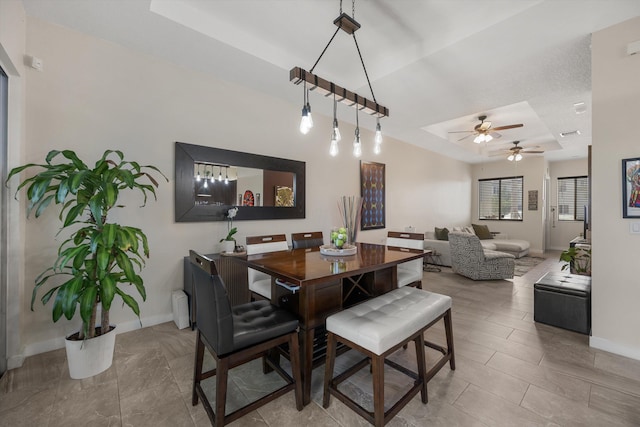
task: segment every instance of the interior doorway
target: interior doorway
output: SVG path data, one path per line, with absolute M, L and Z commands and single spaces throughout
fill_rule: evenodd
M 0 177 L 1 181 L 0 186 L 0 282 L 0 377 L 4 374 L 7 368 L 7 299 L 8 293 L 6 272 L 7 268 L 7 206 L 8 200 L 6 188 L 4 184 L 7 176 L 8 124 L 8 76 L 0 66 Z

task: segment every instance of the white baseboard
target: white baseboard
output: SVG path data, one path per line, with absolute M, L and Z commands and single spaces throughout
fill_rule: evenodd
M 640 360 L 640 348 L 633 348 L 618 344 L 602 338 L 591 336 L 589 340 L 589 345 L 591 347 L 633 359 Z
M 13 369 L 22 366 L 25 359 L 27 357 L 42 353 L 59 349 L 65 347 L 64 336 L 51 339 L 30 344 L 25 346 L 22 354 L 11 357 L 8 361 L 8 369 Z M 172 314 L 170 313 L 145 318 L 117 324 L 117 328 L 115 330 L 116 334 L 128 332 L 146 327 L 152 326 L 174 320 Z
M 9 358 L 7 361 L 7 370 L 9 370 L 21 367 L 23 365 L 25 358 L 23 355 L 17 355 L 19 356 L 14 356 Z

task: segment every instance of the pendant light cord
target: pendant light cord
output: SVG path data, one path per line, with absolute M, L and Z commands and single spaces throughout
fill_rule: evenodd
M 334 33 L 316 61 L 313 66 L 310 70 L 311 73 L 313 73 L 313 71 L 320 60 L 330 45 L 340 29 L 341 29 L 341 26 L 339 26 Z
M 369 77 L 366 68 L 365 64 L 363 60 L 355 34 L 355 33 L 352 34 L 357 50 L 358 54 L 360 58 L 362 64 L 366 79 L 372 95 L 374 101 L 377 105 L 377 101 L 371 85 Z
M 359 108 L 357 106 L 357 94 L 356 97 L 356 130 L 358 133 L 359 136 L 359 123 L 358 114 Z

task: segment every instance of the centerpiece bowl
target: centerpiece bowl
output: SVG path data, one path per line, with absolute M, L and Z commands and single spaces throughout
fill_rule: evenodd
M 349 244 L 343 244 L 341 248 L 338 248 L 333 245 L 324 245 L 320 246 L 320 250 L 321 254 L 331 256 L 342 256 L 355 255 L 357 252 L 357 246 Z

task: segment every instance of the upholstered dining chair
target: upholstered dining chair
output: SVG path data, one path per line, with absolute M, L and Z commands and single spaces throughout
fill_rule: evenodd
M 246 251 L 248 255 L 280 251 L 289 249 L 285 234 L 277 234 L 273 235 L 251 236 L 246 238 Z M 252 300 L 261 299 L 271 300 L 271 276 L 248 267 L 248 286 L 251 293 Z
M 323 234 L 320 230 L 319 232 L 292 233 L 291 238 L 293 249 L 302 248 L 310 248 L 322 246 L 324 243 Z
M 272 305 L 267 301 L 257 301 L 231 307 L 223 281 L 218 274 L 214 261 L 190 250 L 190 261 L 195 266 L 192 270 L 195 293 L 197 324 L 196 351 L 192 395 L 192 403 L 195 407 L 200 399 L 212 424 L 219 427 L 232 422 L 261 406 L 283 395 L 291 390 L 295 390 L 296 407 L 298 411 L 302 410 L 303 404 L 298 335 L 298 320 L 292 313 Z M 259 357 L 284 379 L 285 383 L 282 387 L 228 414 L 225 414 L 228 376 L 228 370 L 246 363 Z M 287 343 L 290 349 L 291 376 L 277 363 L 267 357 L 267 352 Z M 216 394 L 213 408 L 200 383 L 213 376 L 216 377 Z M 203 373 L 203 363 L 205 346 L 215 359 L 216 368 Z
M 514 274 L 515 256 L 508 253 L 484 249 L 481 244 L 479 238 L 474 234 L 459 232 L 449 232 L 449 241 L 451 253 L 452 270 L 456 273 L 474 280 L 491 280 L 508 279 L 513 278 Z
M 423 259 L 417 259 L 397 265 L 397 272 L 398 288 L 407 285 L 422 289 L 423 267 Z M 389 231 L 385 245 L 389 246 L 412 249 L 424 250 L 424 235 L 420 233 L 400 232 Z

